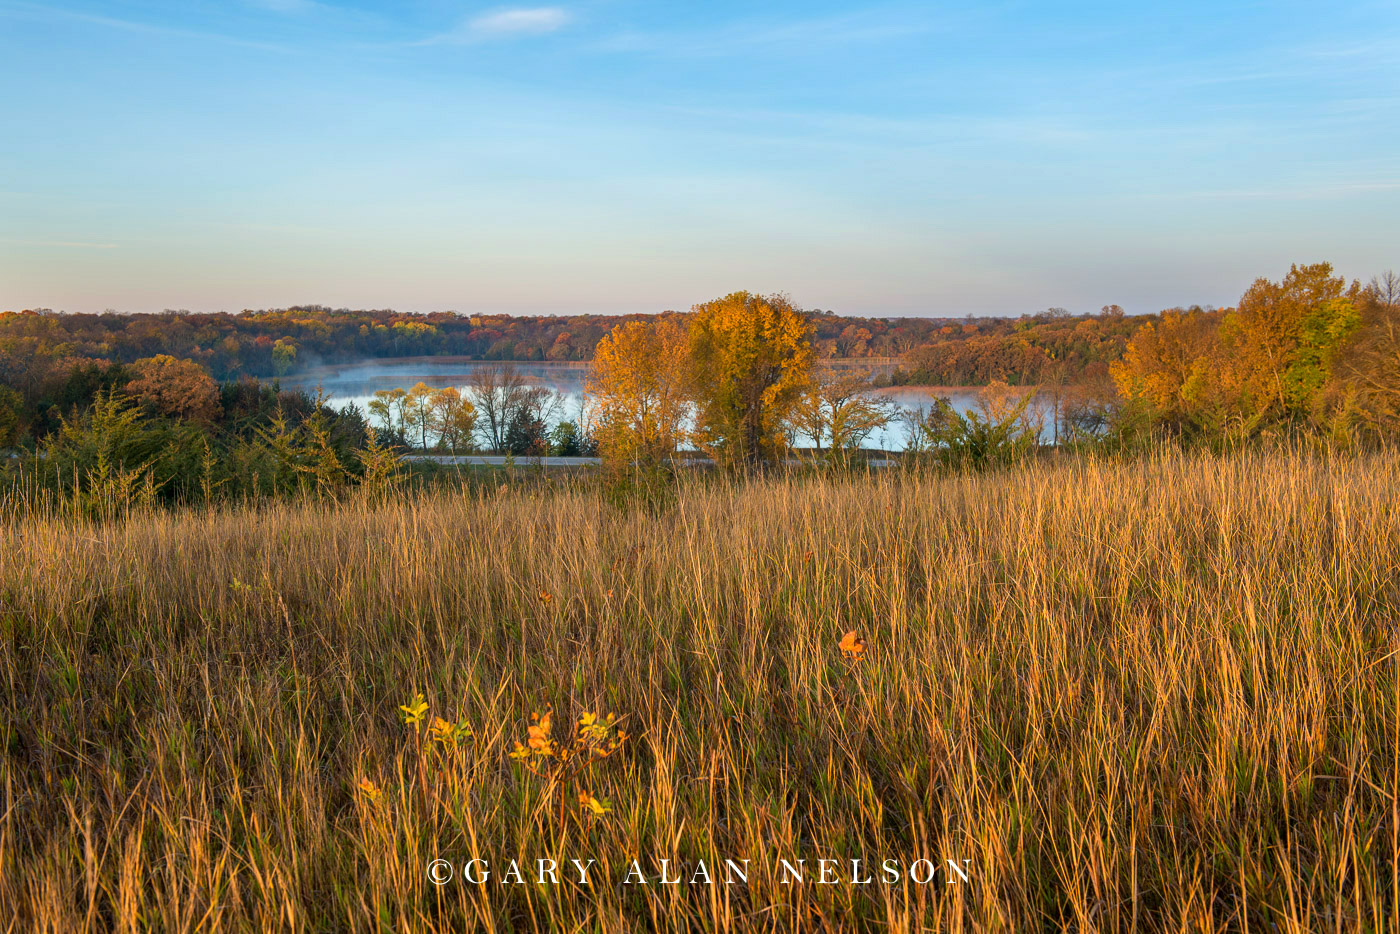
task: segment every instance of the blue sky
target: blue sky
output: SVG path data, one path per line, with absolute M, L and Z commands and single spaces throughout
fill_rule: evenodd
M 1084 312 L 1112 302 L 1139 313 L 1185 303 L 1231 304 L 1256 275 L 1281 276 L 1292 262 L 1330 261 L 1351 278 L 1400 267 L 1400 11 L 1395 3 L 758 3 L 598 0 L 515 6 L 429 0 L 188 0 L 112 3 L 0 1 L 0 309 L 233 310 L 316 302 L 338 306 L 529 313 L 624 312 L 681 308 L 736 289 L 788 292 L 798 304 L 856 314 L 1018 314 L 1057 305 Z

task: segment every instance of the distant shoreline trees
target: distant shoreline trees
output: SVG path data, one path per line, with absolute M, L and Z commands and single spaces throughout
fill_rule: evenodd
M 871 434 L 904 417 L 913 454 L 968 449 L 972 462 L 996 462 L 976 452 L 1004 437 L 1026 451 L 1064 443 L 1133 446 L 1162 436 L 1210 443 L 1305 432 L 1343 442 L 1369 443 L 1400 437 L 1400 279 L 1390 272 L 1362 287 L 1322 264 L 1294 265 L 1281 280 L 1258 279 L 1234 309 L 1173 309 L 1134 322 L 1113 305 L 1094 316 L 1072 316 L 1057 310 L 996 325 L 1005 330 L 985 333 L 984 322 L 943 323 L 937 329 L 939 343 L 905 347 L 911 367 L 877 380 L 849 365 L 819 369 L 826 352 L 858 353 L 889 333 L 872 318 L 860 327 L 824 312 L 803 312 L 783 296 L 738 292 L 694 306 L 689 313 L 626 317 L 596 336 L 578 327 L 556 346 L 593 348 L 584 409 L 565 421 L 561 396 L 534 385 L 508 361 L 475 366 L 463 387 L 436 389 L 423 384 L 375 393 L 365 420 L 244 377 L 219 383 L 199 354 L 155 353 L 125 361 L 86 358 L 79 319 L 45 314 L 0 315 L 0 447 L 69 449 L 99 399 L 112 419 L 150 419 L 162 429 L 140 435 L 146 454 L 159 437 L 181 452 L 172 479 L 211 454 L 208 439 L 239 439 L 223 453 L 249 475 L 245 488 L 284 487 L 299 472 L 286 453 L 293 431 L 308 431 L 319 485 L 338 487 L 373 424 L 376 444 L 463 453 L 481 449 L 524 456 L 601 453 L 612 463 L 663 463 L 688 446 L 729 467 L 781 460 L 802 446 L 821 459 L 847 461 Z M 972 417 L 937 404 L 910 418 L 876 390 L 934 377 L 983 380 L 983 408 Z M 200 316 L 174 315 L 175 338 L 208 324 L 196 342 L 234 355 L 244 345 Z M 132 318 L 102 350 L 120 358 L 155 339 L 123 343 L 151 322 Z M 430 346 L 430 320 L 389 325 L 402 345 Z M 334 335 L 348 313 L 320 310 L 298 323 Z M 484 328 L 492 321 L 473 315 L 467 327 Z M 282 338 L 261 335 L 270 354 Z M 334 441 L 336 469 L 326 451 Z
M 216 380 L 225 381 L 247 375 L 262 378 L 291 377 L 315 367 L 379 359 L 448 356 L 495 363 L 590 362 L 601 339 L 620 323 L 653 321 L 658 315 L 523 316 L 352 310 L 307 306 L 282 310 L 203 314 L 179 312 L 120 314 L 71 314 L 40 310 L 0 312 L 0 382 L 50 380 L 76 361 L 99 361 L 104 365 L 125 365 L 162 354 L 196 362 Z M 1020 385 L 1039 381 L 1048 366 L 1064 369 L 1071 379 L 1093 368 L 1105 371 L 1141 319 L 1127 318 L 1119 314 L 1074 316 L 1055 310 L 1016 318 L 839 316 L 827 311 L 802 311 L 810 326 L 814 359 L 897 362 L 896 382 L 979 386 L 998 379 Z

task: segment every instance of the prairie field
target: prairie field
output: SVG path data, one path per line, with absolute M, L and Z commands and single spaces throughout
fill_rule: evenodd
M 999 472 L 684 478 L 660 496 L 620 498 L 588 477 L 479 485 L 388 498 L 148 511 L 102 523 L 0 507 L 0 931 L 497 930 L 1395 931 L 1400 905 L 1396 859 L 1400 820 L 1400 456 L 1275 452 L 1223 455 L 1159 453 L 1128 461 L 1062 455 Z M 447 859 L 453 878 L 435 885 L 428 864 Z M 556 861 L 559 881 L 539 882 L 539 859 Z M 592 867 L 581 885 L 571 859 Z

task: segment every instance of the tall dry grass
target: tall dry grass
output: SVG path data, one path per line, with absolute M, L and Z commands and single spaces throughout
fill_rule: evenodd
M 1069 460 L 986 476 L 688 482 L 665 508 L 616 507 L 590 486 L 428 495 L 380 506 L 293 504 L 263 509 L 147 514 L 103 526 L 8 515 L 0 548 L 0 930 L 624 930 L 650 928 L 973 930 L 1395 930 L 1400 606 L 1400 457 L 1385 455 L 1342 460 L 1283 454 L 1204 457 L 1165 455 L 1130 463 Z M 562 731 L 584 710 L 618 712 L 631 739 L 583 779 L 614 811 L 595 820 L 507 757 L 534 711 L 551 702 Z M 467 720 L 476 735 L 450 756 L 402 722 L 398 708 L 421 690 L 435 715 Z M 849 859 L 913 861 L 924 856 L 944 869 L 932 884 L 852 884 Z M 496 884 L 511 857 L 532 877 L 537 858 L 596 860 L 589 885 Z M 490 858 L 491 883 L 431 885 L 428 861 Z M 659 884 L 659 859 L 688 881 L 703 858 L 717 885 Z M 836 642 L 850 628 L 868 640 L 865 660 L 843 661 Z M 724 859 L 748 860 L 749 884 L 723 885 Z M 817 858 L 842 859 L 836 884 L 815 883 Z M 785 883 L 778 859 L 807 859 L 804 883 Z M 647 871 L 649 885 L 622 884 L 632 858 Z

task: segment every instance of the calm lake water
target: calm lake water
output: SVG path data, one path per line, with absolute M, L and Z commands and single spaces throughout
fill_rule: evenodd
M 350 365 L 318 367 L 282 380 L 284 386 L 314 391 L 319 386 L 326 394 L 331 405 L 338 408 L 351 403 L 367 413 L 367 404 L 375 391 L 411 387 L 420 381 L 435 388 L 454 386 L 465 390 L 468 377 L 474 368 L 496 364 L 468 361 L 454 362 L 425 358 L 402 361 L 368 361 Z M 514 367 L 529 385 L 545 388 L 564 397 L 559 419 L 577 419 L 582 408 L 584 383 L 588 372 L 587 365 L 543 363 L 514 363 Z M 894 451 L 903 450 L 907 440 L 907 429 L 898 421 L 867 438 L 864 448 Z M 928 389 L 896 387 L 880 391 L 904 408 L 928 407 L 932 397 Z M 961 412 L 975 407 L 978 400 L 975 390 L 941 390 Z M 1051 430 L 1047 425 L 1044 441 L 1050 441 Z

